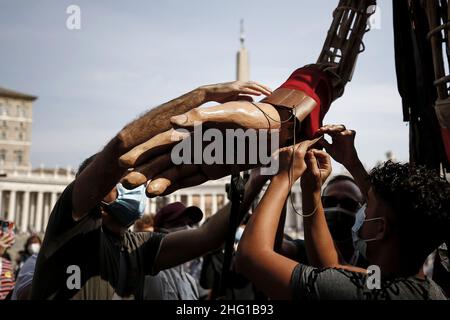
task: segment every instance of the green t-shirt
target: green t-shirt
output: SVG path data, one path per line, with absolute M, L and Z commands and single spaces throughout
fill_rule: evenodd
M 102 220 L 99 210 L 95 209 L 79 221 L 74 221 L 72 217 L 72 194 L 74 182 L 65 189 L 57 202 L 50 216 L 43 244 L 38 257 L 32 287 L 31 299 L 65 299 L 108 300 L 117 296 L 142 300 L 144 280 L 145 276 L 153 274 L 153 264 L 158 253 L 163 235 L 156 233 L 136 233 L 128 231 L 121 237 L 114 236 L 102 227 Z M 77 280 L 73 280 L 79 275 L 78 289 Z M 119 283 L 119 268 L 121 274 Z
M 300 264 L 294 270 L 291 281 L 291 286 L 294 299 L 313 300 L 447 300 L 447 299 L 441 288 L 433 281 L 427 278 L 425 280 L 415 277 L 387 279 L 381 280 L 380 289 L 369 289 L 366 284 L 367 280 L 367 275 L 360 273 L 339 269 L 320 269 Z

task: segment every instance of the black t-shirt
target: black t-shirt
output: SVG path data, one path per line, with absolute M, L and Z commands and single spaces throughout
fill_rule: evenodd
M 72 195 L 74 182 L 65 189 L 57 202 L 50 216 L 44 240 L 37 261 L 32 287 L 31 299 L 85 299 L 90 300 L 97 299 L 106 300 L 118 297 L 142 299 L 143 295 L 144 276 L 153 274 L 153 264 L 158 253 L 163 235 L 156 233 L 136 233 L 128 231 L 121 237 L 114 236 L 102 227 L 102 219 L 98 208 L 93 210 L 79 221 L 74 221 L 72 217 Z
M 294 269 L 291 281 L 291 285 L 294 299 L 315 300 L 445 300 L 447 299 L 441 288 L 434 282 L 430 279 L 420 279 L 416 277 L 388 279 L 382 279 L 380 289 L 369 289 L 367 282 L 367 275 L 360 273 L 347 271 L 340 269 L 320 269 L 300 264 Z

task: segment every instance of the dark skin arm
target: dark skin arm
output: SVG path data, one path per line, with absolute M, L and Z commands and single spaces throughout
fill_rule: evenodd
M 329 155 L 336 161 L 342 164 L 350 173 L 366 199 L 367 199 L 367 195 L 370 188 L 370 184 L 368 180 L 368 174 L 358 156 L 355 146 L 355 142 L 356 132 L 352 130 L 347 130 L 344 125 L 327 125 L 319 129 L 317 135 L 321 135 L 328 134 L 332 139 L 332 144 L 322 139 L 321 143 Z
M 370 187 L 368 180 L 368 174 L 360 160 L 357 153 L 354 142 L 355 142 L 356 132 L 352 130 L 347 130 L 344 125 L 326 125 L 319 129 L 316 136 L 329 135 L 332 139 L 332 143 L 328 143 L 326 140 L 322 139 L 320 143 L 334 160 L 342 164 L 354 178 L 356 183 L 367 200 L 367 194 Z M 320 190 L 315 190 L 317 191 L 314 195 L 315 199 L 310 197 L 311 191 L 302 193 L 304 209 L 304 212 L 312 212 L 318 204 L 318 213 L 324 212 L 320 202 Z M 305 228 L 305 237 L 313 234 L 310 230 L 314 229 L 318 232 L 329 232 L 326 220 L 321 218 L 321 213 L 318 217 L 314 217 L 312 225 L 309 218 L 304 219 L 305 226 L 309 226 L 318 224 L 319 228 Z M 297 248 L 291 241 L 284 241 L 281 253 L 287 257 L 298 258 Z M 308 261 L 312 266 L 323 267 L 322 262 L 314 257 L 309 256 L 313 252 L 324 252 L 320 249 L 314 250 L 311 247 L 311 241 L 308 241 L 307 248 L 309 242 L 308 258 L 312 260 Z M 321 243 L 328 247 L 328 237 L 318 237 L 317 247 Z M 326 178 L 330 174 L 322 167 L 322 178 Z M 326 262 L 325 265 L 332 266 L 337 266 L 333 256 L 333 263 Z M 339 260 L 342 266 L 344 260 L 338 251 Z M 331 165 L 324 159 L 326 162 L 327 167 Z M 311 186 L 315 182 L 310 182 Z M 322 183 L 326 180 L 322 179 Z M 319 156 L 319 159 L 324 158 Z M 327 227 L 325 231 L 325 224 Z M 304 178 L 304 181 L 308 180 Z
M 331 173 L 331 160 L 329 155 L 323 151 L 313 150 L 306 153 L 305 161 L 307 165 L 307 169 L 302 177 L 301 183 L 302 189 L 303 210 L 307 214 L 315 212 L 313 215 L 304 218 L 305 240 L 308 258 L 311 265 L 321 268 L 340 268 L 355 272 L 368 273 L 365 269 L 340 264 L 339 256 L 327 224 L 321 201 L 321 186 Z
M 283 246 L 283 242 L 285 242 L 284 238 L 284 234 L 285 224 L 287 211 L 286 204 L 283 208 L 278 226 L 277 233 L 275 241 L 274 250 L 281 253 Z
M 258 207 L 252 216 L 246 228 L 238 249 L 237 258 L 237 269 L 253 282 L 256 286 L 272 299 L 291 299 L 292 295 L 290 283 L 293 271 L 298 262 L 281 255 L 274 251 L 274 247 L 277 229 L 280 221 L 281 212 L 292 185 L 307 169 L 305 158 L 308 147 L 312 145 L 304 142 L 295 149 L 295 166 L 290 174 L 293 153 L 292 148 L 286 148 L 280 149 L 280 172 L 273 178 L 269 187 Z M 327 250 L 334 250 L 332 239 L 328 244 Z M 318 199 L 312 195 L 310 207 L 315 206 L 314 199 Z M 334 261 L 338 265 L 336 250 L 332 255 L 336 257 Z M 306 213 L 308 208 L 303 208 Z
M 285 257 L 274 250 L 275 240 L 281 212 L 290 189 L 289 180 L 275 176 L 258 207 L 248 223 L 238 248 L 238 252 L 236 260 L 236 267 L 238 271 L 243 274 L 268 296 L 273 299 L 291 299 L 290 284 L 291 276 L 297 262 Z
M 307 149 L 312 143 L 308 141 L 297 145 L 294 152 L 292 147 L 284 148 L 279 150 L 280 168 L 279 173 L 273 177 L 269 187 L 247 225 L 238 248 L 236 263 L 237 270 L 243 274 L 268 296 L 274 299 L 290 299 L 292 295 L 290 287 L 291 276 L 297 262 L 277 253 L 274 249 L 277 233 L 280 222 L 282 210 L 292 185 L 303 173 L 306 168 L 304 158 Z M 295 168 L 291 171 L 292 157 L 295 157 Z
M 96 157 L 95 159 L 76 179 L 73 192 L 73 211 L 72 215 L 75 220 L 79 220 L 111 192 L 128 170 L 119 165 L 119 158 L 134 147 L 146 141 L 152 137 L 167 130 L 171 127 L 170 120 L 172 116 L 179 115 L 210 101 L 222 102 L 241 98 L 247 100 L 252 99 L 245 94 L 259 95 L 266 94 L 266 88 L 253 82 L 233 82 L 223 84 L 204 86 L 194 90 L 180 97 L 158 107 L 150 110 L 136 120 L 132 122 L 120 131 L 105 147 Z
M 207 223 L 196 229 L 178 231 L 168 234 L 162 241 L 160 252 L 155 261 L 154 267 L 154 271 L 158 271 L 173 267 L 191 260 L 203 255 L 211 251 L 217 250 L 224 242 L 228 231 L 230 212 L 230 203 L 217 212 Z M 240 206 L 241 216 L 248 211 L 255 198 L 259 193 L 267 181 L 268 177 L 259 175 L 259 169 L 253 170 L 249 180 L 245 185 L 244 198 Z

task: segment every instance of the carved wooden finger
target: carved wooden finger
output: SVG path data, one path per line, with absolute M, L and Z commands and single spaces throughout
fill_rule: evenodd
M 279 129 L 281 120 L 277 109 L 268 103 L 251 103 L 247 101 L 234 101 L 215 106 L 200 108 L 196 108 L 184 114 L 172 117 L 171 122 L 174 126 L 179 127 L 191 128 L 199 124 L 216 124 L 213 126 L 220 128 L 228 127 L 233 128 L 238 127 L 246 129 Z
M 174 166 L 170 167 L 162 173 L 157 175 L 147 186 L 147 195 L 152 196 L 156 196 L 160 195 L 165 192 L 165 190 L 175 182 L 177 181 L 181 181 L 187 177 L 191 177 L 199 173 L 199 167 L 196 165 L 189 164 L 191 165 L 186 165 Z
M 128 189 L 133 189 L 145 183 L 159 173 L 165 171 L 171 164 L 170 153 L 166 153 L 157 157 L 151 161 L 147 163 L 136 168 L 122 179 L 121 183 Z
M 119 160 L 121 166 L 127 168 L 131 168 L 139 165 L 145 162 L 149 159 L 168 150 L 175 144 L 184 138 L 190 135 L 188 132 L 171 129 L 167 131 L 157 135 L 152 138 L 146 142 L 142 144 L 137 146 L 127 153 L 121 156 Z
M 195 186 L 200 185 L 209 180 L 206 176 L 201 173 L 188 177 L 180 181 L 178 181 L 169 186 L 160 196 L 165 196 L 170 194 L 178 190 Z M 151 195 L 147 194 L 147 196 L 151 198 L 155 197 L 155 195 Z

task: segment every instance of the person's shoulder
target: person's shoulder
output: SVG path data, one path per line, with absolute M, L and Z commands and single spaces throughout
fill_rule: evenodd
M 449 300 L 449 297 L 447 297 L 444 291 L 435 281 L 430 278 L 429 279 L 427 276 L 426 281 L 428 284 L 428 298 L 431 300 Z
M 341 277 L 361 281 L 366 279 L 367 275 L 363 273 L 349 270 L 344 268 L 319 268 L 310 266 L 303 264 L 298 264 L 296 268 L 297 272 L 306 273 L 311 273 L 317 276 L 328 277 Z
M 363 294 L 366 282 L 366 275 L 360 273 L 339 268 L 318 268 L 300 264 L 295 268 L 292 278 L 292 287 L 295 299 L 303 299 L 312 300 L 317 299 L 321 300 L 350 299 L 362 299 Z
M 433 285 L 431 287 L 430 294 L 430 298 L 433 300 L 450 300 L 449 296 L 448 298 L 447 296 L 442 288 L 437 284 L 433 281 Z

